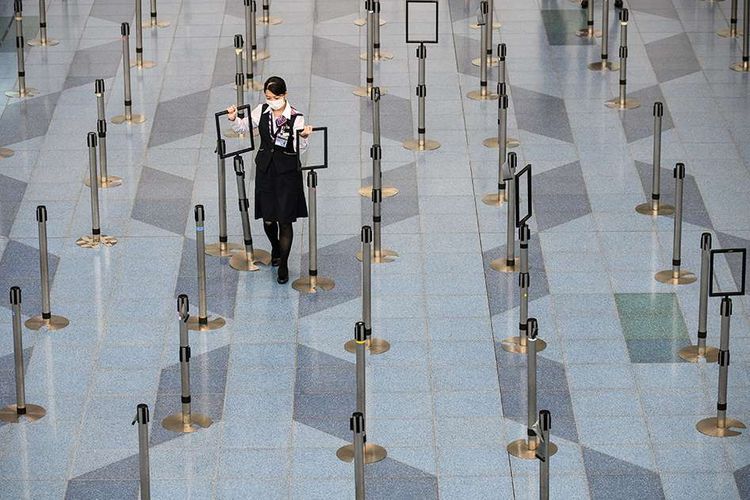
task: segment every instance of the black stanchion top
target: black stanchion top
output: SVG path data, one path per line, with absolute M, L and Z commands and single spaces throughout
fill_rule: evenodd
M 12 286 L 10 289 L 10 301 L 11 305 L 20 305 L 22 301 L 22 299 L 21 288 L 17 286 Z
M 233 160 L 234 162 L 234 167 L 235 173 L 239 176 L 240 176 L 244 177 L 245 173 L 244 168 L 244 162 L 241 156 L 240 155 L 236 155 Z
M 503 92 L 499 94 L 498 104 L 501 109 L 508 109 L 509 105 L 509 98 L 503 89 Z M 503 86 L 506 84 L 500 84 Z
M 217 147 L 215 151 L 219 156 L 223 156 L 225 154 L 226 150 L 226 143 L 224 139 L 220 138 L 217 141 Z
M 361 433 L 365 432 L 365 426 L 364 417 L 361 412 L 354 412 L 350 418 L 350 430 L 356 433 Z
M 674 178 L 679 179 L 684 179 L 685 177 L 685 167 L 684 163 L 681 163 L 681 162 L 676 164 L 674 168 L 673 173 Z
M 528 318 L 526 325 L 527 329 L 527 334 L 530 340 L 536 340 L 538 333 L 538 324 L 536 318 Z
M 509 168 L 513 170 L 517 167 L 517 156 L 515 152 L 509 152 L 507 156 L 507 160 Z
M 365 0 L 365 10 L 369 12 L 375 12 L 376 7 L 375 6 L 375 1 L 373 0 Z
M 14 9 L 15 13 L 21 13 L 22 11 L 22 1 L 20 0 L 15 0 L 14 3 Z
M 372 87 L 370 94 L 370 99 L 375 102 L 379 101 L 381 96 L 381 92 L 379 87 Z
M 189 300 L 187 294 L 180 294 L 177 299 L 177 307 L 178 313 L 182 316 L 186 316 L 189 309 Z
M 507 51 L 506 50 L 506 44 L 504 43 L 499 43 L 497 47 L 497 51 L 500 61 L 504 61 L 505 60 Z
M 239 49 L 243 48 L 244 44 L 243 36 L 240 34 L 235 34 L 234 37 L 234 45 L 235 49 Z
M 522 243 L 526 243 L 529 241 L 530 237 L 530 230 L 528 226 L 524 223 L 522 223 L 519 227 L 519 239 Z
M 371 243 L 372 241 L 372 229 L 370 226 L 366 225 L 362 227 L 361 232 L 361 242 L 364 243 Z
M 730 297 L 726 296 L 722 298 L 720 309 L 720 316 L 732 316 L 732 301 Z M 20 294 L 20 289 L 19 292 Z
M 245 78 L 244 73 L 236 73 L 235 76 L 235 86 L 236 84 L 239 88 L 240 87 L 244 86 L 245 82 Z
M 204 205 L 199 204 L 194 207 L 194 214 L 196 223 L 200 223 L 200 225 L 202 225 L 205 219 Z
M 125 22 L 124 21 L 121 25 L 121 34 L 123 37 L 128 36 L 129 36 L 130 32 L 130 30 L 129 23 Z
M 39 205 L 36 209 L 36 218 L 37 222 L 41 223 L 47 221 L 47 210 L 45 206 L 43 205 Z
M 498 84 L 498 92 L 500 96 L 507 95 L 507 86 L 505 82 L 502 82 Z
M 539 410 L 539 426 L 541 431 L 550 431 L 551 427 L 551 413 L 547 410 Z
M 656 117 L 662 117 L 663 115 L 663 103 L 659 102 L 655 102 L 653 108 L 653 115 Z
M 91 148 L 96 147 L 97 143 L 97 136 L 96 132 L 89 132 L 87 135 L 87 144 L 89 148 Z
M 382 148 L 379 144 L 375 144 L 371 146 L 370 151 L 370 155 L 371 159 L 376 160 L 380 160 L 382 157 Z
M 97 132 L 99 135 L 101 137 L 105 135 L 107 130 L 106 121 L 107 120 L 97 120 Z
M 313 188 L 317 187 L 317 173 L 312 169 L 308 171 L 307 180 L 306 178 L 307 185 L 309 188 Z
M 95 94 L 103 94 L 105 91 L 105 83 L 103 79 L 96 79 L 95 82 Z
M 145 424 L 149 422 L 149 410 L 148 405 L 144 403 L 137 404 L 137 419 L 140 424 Z
M 355 329 L 354 340 L 359 343 L 365 342 L 366 338 L 366 332 L 365 323 L 361 321 L 357 321 L 355 325 Z
M 712 246 L 712 236 L 709 232 L 704 232 L 701 236 L 701 249 L 704 250 L 710 250 Z
M 244 5 L 247 7 L 249 7 L 251 4 L 251 0 L 243 0 Z
M 628 22 L 629 18 L 629 10 L 626 8 L 621 10 L 620 15 L 620 21 L 622 24 L 626 24 Z

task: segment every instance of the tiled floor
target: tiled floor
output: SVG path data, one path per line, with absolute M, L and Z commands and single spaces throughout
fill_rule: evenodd
M 237 273 L 223 259 L 207 258 L 209 312 L 226 318 L 227 326 L 211 333 L 191 333 L 193 408 L 214 418 L 214 425 L 190 436 L 162 430 L 159 420 L 179 408 L 178 330 L 174 297 L 186 292 L 197 311 L 193 204 L 206 205 L 208 242 L 218 238 L 214 113 L 234 101 L 232 36 L 245 30 L 242 0 L 158 0 L 158 13 L 171 27 L 144 31 L 145 58 L 159 63 L 154 69 L 132 71 L 134 110 L 147 116 L 144 125 L 108 126 L 109 172 L 126 179 L 122 187 L 100 191 L 103 231 L 120 239 L 114 248 L 84 251 L 74 243 L 90 226 L 86 133 L 96 128 L 95 78 L 105 78 L 108 117 L 121 113 L 123 92 L 119 23 L 134 20 L 133 0 L 51 0 L 48 5 L 49 36 L 62 40 L 58 47 L 26 49 L 26 81 L 41 94 L 28 100 L 0 99 L 0 144 L 16 152 L 0 162 L 0 289 L 22 285 L 24 315 L 40 312 L 35 206 L 48 206 L 53 311 L 71 318 L 70 327 L 55 333 L 25 331 L 28 401 L 45 406 L 49 415 L 39 422 L 0 426 L 0 498 L 136 499 L 138 490 L 137 434 L 130 424 L 137 402 L 150 405 L 152 498 L 349 499 L 354 495 L 352 466 L 337 461 L 334 451 L 351 438 L 347 420 L 354 408 L 354 358 L 342 349 L 360 316 L 359 231 L 371 218 L 370 203 L 356 192 L 370 178 L 371 104 L 350 92 L 364 81 L 365 32 L 352 24 L 362 5 L 356 0 L 272 0 L 271 12 L 284 23 L 259 29 L 259 46 L 272 54 L 255 69 L 262 78 L 278 73 L 290 83 L 290 99 L 313 124 L 330 128 L 330 166 L 319 174 L 319 270 L 337 281 L 334 291 L 309 297 L 275 283 L 274 271 Z M 740 41 L 714 36 L 728 21 L 730 3 L 692 0 L 630 0 L 628 93 L 642 101 L 640 109 L 618 113 L 603 104 L 617 94 L 618 73 L 591 73 L 585 66 L 599 57 L 599 44 L 572 35 L 585 24 L 585 12 L 567 0 L 494 0 L 500 27 L 493 41 L 507 43 L 510 91 L 509 134 L 520 139 L 519 165 L 533 164 L 535 201 L 532 221 L 530 311 L 549 347 L 539 354 L 539 406 L 552 410 L 553 438 L 560 450 L 550 463 L 553 499 L 750 498 L 750 432 L 731 439 L 712 439 L 695 431 L 695 422 L 716 412 L 717 365 L 681 363 L 675 351 L 697 339 L 698 284 L 676 287 L 656 283 L 652 274 L 671 265 L 673 219 L 640 217 L 632 209 L 651 195 L 652 103 L 664 102 L 662 192 L 666 203 L 673 199 L 672 166 L 686 163 L 683 268 L 700 269 L 700 233 L 710 231 L 715 247 L 747 247 L 750 232 L 750 76 L 727 69 L 740 58 Z M 388 90 L 381 103 L 384 181 L 401 192 L 383 203 L 384 245 L 401 253 L 396 263 L 373 266 L 373 332 L 393 344 L 389 353 L 368 358 L 368 439 L 388 448 L 388 460 L 367 467 L 368 499 L 524 499 L 537 497 L 537 464 L 510 458 L 505 445 L 526 435 L 526 358 L 504 352 L 499 342 L 518 332 L 518 276 L 495 273 L 488 264 L 505 252 L 505 211 L 480 202 L 496 183 L 496 152 L 481 145 L 496 129 L 497 101 L 475 102 L 464 97 L 478 86 L 478 31 L 470 29 L 478 1 L 440 0 L 440 44 L 427 47 L 427 134 L 443 144 L 437 151 L 415 154 L 400 147 L 417 129 L 415 47 L 404 45 L 404 1 L 382 0 L 382 45 L 395 59 L 376 64 L 376 81 Z M 750 424 L 750 300 L 734 299 L 729 387 L 729 414 Z M 0 87 L 17 84 L 10 0 L 0 5 Z M 0 308 L 0 403 L 14 399 L 9 305 Z M 307 268 L 307 224 L 297 223 L 291 276 Z M 227 183 L 230 240 L 242 240 L 231 167 Z M 37 2 L 24 3 L 26 39 L 37 36 Z M 710 299 L 708 343 L 719 343 L 719 303 Z M 617 55 L 619 21 L 610 13 L 610 55 Z M 718 279 L 729 284 L 737 269 L 721 263 Z M 268 248 L 259 223 L 252 222 L 258 248 Z M 259 103 L 259 94 L 247 92 L 247 102 Z

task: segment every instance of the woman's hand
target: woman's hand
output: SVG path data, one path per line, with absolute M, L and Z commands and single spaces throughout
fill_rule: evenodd
M 313 131 L 313 127 L 309 125 L 308 125 L 304 127 L 300 133 L 300 136 L 303 138 L 307 138 L 312 132 Z
M 231 121 L 235 121 L 235 120 L 237 116 L 237 109 L 235 105 L 232 105 L 227 108 L 228 115 L 228 119 Z

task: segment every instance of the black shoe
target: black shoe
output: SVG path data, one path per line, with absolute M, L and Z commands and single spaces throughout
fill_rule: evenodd
M 280 251 L 276 249 L 272 249 L 271 255 L 272 259 L 271 258 L 271 263 L 273 267 L 278 267 L 280 263 L 281 258 L 280 255 Z
M 288 268 L 286 265 L 282 266 L 280 265 L 278 269 L 277 283 L 281 284 L 285 284 L 288 282 L 289 278 L 289 273 Z

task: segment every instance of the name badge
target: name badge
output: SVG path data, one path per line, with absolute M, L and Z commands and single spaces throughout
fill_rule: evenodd
M 283 129 L 279 130 L 274 143 L 277 146 L 282 147 L 286 147 L 290 136 L 290 131 L 288 127 L 284 127 Z

